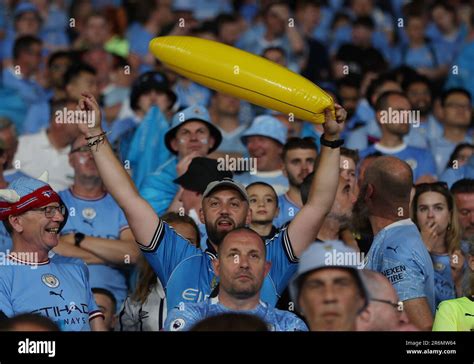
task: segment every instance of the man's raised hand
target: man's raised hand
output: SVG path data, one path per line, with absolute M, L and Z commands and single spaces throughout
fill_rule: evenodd
M 78 125 L 80 130 L 84 135 L 88 136 L 97 135 L 102 133 L 101 124 L 101 113 L 100 108 L 96 100 L 91 93 L 84 92 L 79 100 L 77 108 L 81 111 L 87 112 L 85 120 L 80 120 Z
M 335 117 L 336 115 L 335 121 L 329 108 L 325 110 L 325 121 L 323 125 L 325 137 L 326 140 L 336 140 L 340 138 L 340 134 L 343 130 L 345 121 L 347 116 L 347 113 L 343 107 L 339 104 L 335 104 Z

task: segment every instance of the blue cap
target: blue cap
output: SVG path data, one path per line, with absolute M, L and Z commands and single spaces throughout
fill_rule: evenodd
M 27 2 L 20 2 L 15 8 L 14 12 L 14 16 L 15 18 L 27 12 L 33 12 L 37 14 L 39 18 L 39 12 L 38 8 L 34 4 Z
M 214 126 L 211 122 L 209 114 L 207 109 L 200 105 L 193 105 L 185 109 L 176 113 L 173 118 L 171 127 L 165 135 L 165 146 L 174 154 L 178 154 L 171 147 L 171 140 L 175 137 L 177 132 L 179 128 L 187 122 L 192 121 L 200 121 L 205 123 L 208 127 L 211 135 L 215 141 L 214 146 L 209 150 L 209 154 L 210 153 L 217 149 L 220 144 L 222 140 L 222 135 L 218 128 Z
M 275 117 L 268 115 L 262 115 L 255 118 L 249 128 L 245 130 L 241 137 L 241 141 L 245 146 L 248 136 L 262 136 L 270 138 L 276 141 L 282 145 L 286 144 L 287 134 L 287 127 Z
M 307 273 L 317 270 L 327 268 L 336 268 L 349 269 L 355 271 L 359 280 L 359 285 L 361 289 L 367 305 L 370 297 L 362 272 L 364 266 L 364 262 L 361 258 L 361 253 L 348 246 L 344 242 L 337 240 L 312 243 L 302 254 L 298 267 L 297 272 L 290 282 L 289 287 L 290 296 L 296 307 L 298 307 L 298 301 L 301 287 L 300 278 Z

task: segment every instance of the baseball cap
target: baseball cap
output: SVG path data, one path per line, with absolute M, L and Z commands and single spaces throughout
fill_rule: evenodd
M 359 253 L 339 240 L 331 240 L 324 242 L 317 242 L 310 245 L 302 254 L 298 267 L 297 272 L 291 280 L 289 286 L 290 296 L 296 307 L 298 307 L 298 300 L 300 292 L 301 282 L 301 278 L 308 273 L 317 270 L 327 268 L 339 268 L 352 270 L 358 279 L 358 283 L 364 296 L 367 306 L 370 296 L 362 272 L 362 263 L 359 259 Z
M 246 141 L 249 136 L 262 136 L 273 139 L 282 145 L 286 144 L 287 134 L 287 127 L 276 118 L 272 116 L 268 115 L 262 115 L 255 118 L 249 128 L 245 130 L 241 137 L 241 140 L 244 145 L 246 145 Z
M 172 104 L 175 104 L 177 97 L 175 93 L 170 89 L 168 80 L 163 73 L 153 71 L 149 71 L 142 74 L 136 79 L 132 85 L 130 97 L 130 105 L 134 111 L 138 108 L 138 100 L 141 95 L 148 92 L 153 90 L 166 93 L 170 99 Z
M 233 173 L 229 171 L 220 171 L 218 168 L 218 164 L 217 160 L 204 157 L 196 157 L 191 162 L 187 170 L 184 174 L 173 181 L 174 183 L 178 184 L 184 188 L 193 191 L 203 194 L 209 184 L 214 181 L 219 181 L 225 178 L 232 178 Z
M 225 178 L 223 179 L 218 181 L 214 181 L 208 184 L 203 194 L 203 198 L 207 197 L 216 189 L 220 187 L 228 187 L 233 189 L 239 192 L 246 201 L 249 202 L 249 200 L 247 192 L 244 186 L 240 183 L 230 178 Z
M 215 141 L 214 146 L 209 150 L 209 154 L 210 153 L 216 150 L 220 144 L 222 140 L 222 136 L 220 130 L 211 123 L 209 114 L 206 108 L 200 105 L 193 105 L 176 113 L 173 118 L 171 128 L 165 135 L 165 146 L 174 154 L 178 153 L 171 148 L 171 140 L 175 137 L 177 132 L 179 128 L 187 122 L 192 121 L 200 121 L 205 123 L 209 129 L 211 135 Z

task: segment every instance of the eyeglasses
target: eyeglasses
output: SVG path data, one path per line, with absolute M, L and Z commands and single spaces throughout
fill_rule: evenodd
M 66 206 L 62 205 L 58 206 L 48 206 L 40 208 L 35 208 L 28 211 L 42 211 L 44 214 L 46 218 L 51 218 L 55 216 L 56 212 L 58 212 L 63 216 L 65 216 L 66 212 Z
M 403 312 L 404 310 L 404 305 L 402 301 L 400 301 L 396 303 L 391 302 L 391 301 L 379 299 L 372 298 L 371 301 L 374 301 L 391 305 L 394 308 L 399 312 Z
M 78 152 L 84 153 L 89 152 L 90 152 L 90 147 L 88 145 L 84 145 L 84 146 L 79 147 L 70 151 L 70 155 L 71 154 Z

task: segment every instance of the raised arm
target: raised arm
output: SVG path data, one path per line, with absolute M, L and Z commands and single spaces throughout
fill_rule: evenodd
M 91 147 L 92 153 L 103 182 L 109 192 L 124 212 L 131 229 L 136 240 L 145 246 L 149 245 L 159 222 L 159 218 L 147 201 L 140 196 L 130 176 L 116 157 L 107 139 Z M 79 102 L 78 108 L 82 111 L 87 111 L 93 113 L 93 120 L 88 119 L 86 123 L 80 123 L 79 127 L 82 133 L 87 137 L 92 137 L 88 142 L 93 142 L 97 140 L 96 136 L 101 135 L 103 132 L 100 126 L 101 114 L 98 103 L 90 93 L 84 93 Z
M 332 148 L 321 145 L 321 151 L 317 168 L 311 186 L 309 196 L 307 202 L 293 219 L 288 228 L 289 236 L 294 254 L 299 257 L 312 241 L 313 242 L 333 204 L 335 199 L 339 178 L 340 148 Z M 336 104 L 335 106 L 336 114 L 336 121 L 332 116 L 329 110 L 325 110 L 324 139 L 330 141 L 334 141 L 339 139 L 347 113 L 341 106 Z

